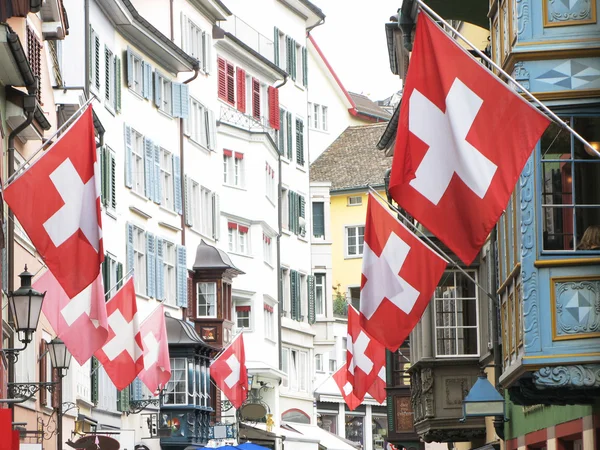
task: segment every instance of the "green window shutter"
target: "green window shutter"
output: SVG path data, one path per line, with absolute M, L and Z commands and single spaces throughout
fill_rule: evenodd
M 279 305 L 283 305 L 284 301 L 284 270 L 280 268 L 279 277 L 279 282 L 278 301 Z M 282 312 L 283 308 L 284 307 L 280 307 L 280 313 Z
M 289 112 L 287 112 L 286 122 L 287 126 L 286 132 L 287 134 L 287 156 L 290 161 L 292 161 L 293 155 L 293 147 L 292 124 L 292 114 Z
M 296 155 L 297 163 L 300 165 L 304 165 L 304 140 L 303 129 L 304 125 L 302 120 L 297 118 L 296 121 L 296 150 L 297 154 Z
M 291 38 L 288 36 L 286 36 L 286 72 L 291 75 L 292 66 L 291 59 Z
M 117 288 L 119 289 L 122 287 L 123 283 L 123 267 L 122 263 L 118 263 L 117 266 Z
M 295 81 L 297 77 L 297 52 L 296 41 L 292 39 L 291 43 L 292 49 L 292 79 Z
M 302 321 L 304 317 L 303 318 L 302 311 L 302 306 L 301 285 L 301 278 L 300 273 L 296 272 L 296 290 L 297 312 L 297 319 L 298 321 Z
M 106 207 L 108 204 L 108 186 L 109 182 L 108 177 L 108 164 L 109 166 L 108 157 L 108 151 L 106 147 L 102 146 L 100 150 L 101 166 L 101 201 L 102 205 Z
M 291 315 L 291 320 L 298 320 L 298 311 L 296 293 L 296 270 L 290 270 L 290 293 Z
M 307 51 L 306 47 L 302 47 L 302 56 L 303 80 L 303 84 L 305 87 L 308 86 L 308 76 L 307 55 Z
M 114 70 L 115 78 L 115 109 L 117 113 L 121 113 L 121 85 L 122 81 L 121 70 L 121 60 L 119 57 L 115 57 L 114 61 L 115 67 L 115 72 Z
M 99 36 L 94 33 L 93 38 L 93 55 L 94 73 L 93 82 L 96 89 L 99 90 L 100 88 L 100 43 Z
M 285 138 L 285 112 L 284 110 L 280 108 L 279 112 L 280 116 L 280 128 L 278 131 L 278 149 L 280 154 L 282 155 L 284 154 Z
M 309 324 L 313 324 L 316 322 L 315 303 L 315 278 L 312 274 L 307 277 L 308 302 L 308 320 Z
M 306 218 L 305 215 L 305 200 L 304 196 L 298 195 L 299 201 L 299 217 Z M 304 223 L 306 224 L 301 229 L 299 225 L 299 232 L 303 238 L 306 234 L 306 232 L 307 224 L 305 219 Z
M 279 50 L 279 30 L 276 26 L 274 29 L 274 64 L 278 66 L 280 65 Z
M 117 402 L 117 410 L 121 412 L 124 412 L 129 411 L 130 397 L 130 386 L 129 386 L 124 389 L 119 392 L 118 391 Z
M 98 393 L 99 384 L 98 375 L 99 366 L 99 362 L 96 357 L 92 357 L 91 364 L 91 402 L 97 406 L 99 391 Z
M 287 227 L 290 232 L 293 232 L 293 192 L 288 190 L 288 227 Z
M 101 265 L 102 274 L 103 278 L 104 293 L 107 294 L 110 287 L 109 285 L 110 281 L 109 273 L 109 269 L 110 263 L 109 265 L 110 257 L 107 255 L 105 255 L 105 258 Z
M 113 152 L 109 150 L 107 153 L 109 161 L 109 165 L 108 169 L 109 175 L 109 182 L 108 189 L 110 201 L 109 204 L 113 209 L 116 209 L 116 161 L 115 156 Z

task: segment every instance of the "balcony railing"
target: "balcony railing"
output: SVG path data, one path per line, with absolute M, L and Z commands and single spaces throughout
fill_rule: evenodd
M 261 34 L 237 16 L 233 16 L 233 17 L 222 23 L 221 26 L 224 30 L 232 34 L 245 44 L 266 58 L 271 62 L 274 62 L 274 44 L 272 40 Z
M 269 134 L 275 143 L 277 144 L 278 140 L 277 130 L 273 129 L 268 122 L 268 118 L 263 117 L 259 120 L 235 109 L 221 104 L 221 107 L 219 119 L 221 123 L 226 123 L 233 126 L 252 132 Z

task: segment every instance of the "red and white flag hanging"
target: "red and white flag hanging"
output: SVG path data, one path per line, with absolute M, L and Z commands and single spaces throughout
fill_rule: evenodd
M 353 392 L 353 386 L 347 378 L 347 374 L 348 374 L 346 366 L 343 366 L 335 372 L 332 376 L 337 385 L 344 400 L 349 409 L 352 410 L 356 409 L 362 402 L 363 398 L 358 398 Z
M 372 194 L 369 194 L 364 239 L 362 274 L 360 301 L 361 323 L 365 331 L 391 351 L 395 351 L 405 340 L 419 321 L 447 265 L 446 261 L 427 246 L 374 198 Z
M 424 13 L 420 13 L 401 106 L 389 190 L 394 200 L 426 228 L 441 240 L 467 265 L 473 261 L 507 204 L 520 174 L 533 149 L 550 122 L 548 118 L 543 115 L 473 58 Z
M 143 368 L 139 373 L 138 377 L 152 393 L 157 393 L 159 389 L 164 388 L 171 376 L 170 358 L 164 311 L 164 307 L 160 305 L 144 320 L 140 326 L 140 333 L 143 349 Z
M 108 340 L 101 349 L 97 351 L 95 355 L 112 381 L 116 388 L 120 391 L 130 385 L 143 368 L 143 354 L 133 278 L 130 278 L 106 304 L 109 328 Z
M 210 367 L 210 374 L 217 386 L 229 400 L 235 408 L 239 408 L 247 398 L 248 383 L 243 336 L 241 332 L 233 341 L 212 363 Z
M 353 393 L 357 398 L 362 399 L 377 379 L 380 371 L 383 367 L 385 371 L 385 347 L 380 343 L 371 337 L 361 326 L 359 313 L 350 305 L 348 308 L 348 326 L 346 367 L 348 372 L 347 379 L 353 387 Z
M 385 401 L 387 397 L 386 390 L 386 371 L 385 366 L 382 366 L 375 381 L 369 389 L 368 394 L 372 396 L 375 400 L 381 404 Z
M 35 285 L 37 290 L 48 290 L 42 309 L 55 331 L 80 364 L 84 364 L 106 340 L 108 330 L 100 266 L 104 258 L 101 228 L 99 174 L 91 105 L 61 136 L 52 146 L 21 175 L 5 188 L 4 197 L 49 269 Z

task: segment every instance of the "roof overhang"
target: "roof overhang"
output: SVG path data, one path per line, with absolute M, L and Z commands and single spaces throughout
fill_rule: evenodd
M 306 20 L 306 28 L 311 29 L 323 22 L 325 19 L 325 15 L 322 10 L 308 0 L 278 0 Z
M 230 57 L 234 58 L 242 62 L 243 66 L 251 69 L 264 77 L 264 81 L 273 85 L 276 81 L 286 79 L 287 73 L 265 57 L 247 45 L 231 33 L 225 30 L 223 39 L 216 40 L 215 47 L 225 53 Z
M 189 2 L 199 10 L 210 17 L 214 21 L 221 21 L 225 20 L 232 15 L 231 11 L 219 0 L 189 0 Z
M 0 83 L 6 86 L 16 86 L 21 87 L 30 86 L 34 86 L 35 82 L 33 73 L 29 64 L 17 33 L 13 32 L 8 25 L 0 25 Z
M 178 46 L 141 16 L 129 0 L 96 0 L 99 6 L 117 30 L 121 34 L 141 51 L 149 56 L 169 72 L 173 74 L 192 71 L 198 67 L 198 61 L 183 51 Z
M 64 39 L 68 32 L 68 22 L 65 9 L 64 9 L 62 0 L 45 0 L 41 8 L 40 13 L 42 21 L 42 34 L 45 39 Z

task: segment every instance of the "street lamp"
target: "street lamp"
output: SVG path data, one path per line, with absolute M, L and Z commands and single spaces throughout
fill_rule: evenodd
M 485 373 L 481 373 L 477 380 L 463 401 L 463 420 L 469 417 L 505 416 L 505 401 L 501 394 L 497 391 L 489 381 Z
M 70 365 L 72 355 L 68 350 L 64 342 L 60 338 L 56 337 L 52 341 L 48 343 L 48 350 L 50 354 L 52 367 L 57 370 L 57 373 L 59 378 L 57 382 L 57 392 L 58 398 L 56 415 L 57 413 L 57 449 L 61 450 L 63 445 L 62 438 L 62 420 L 63 416 L 62 405 L 62 380 L 66 375 Z

